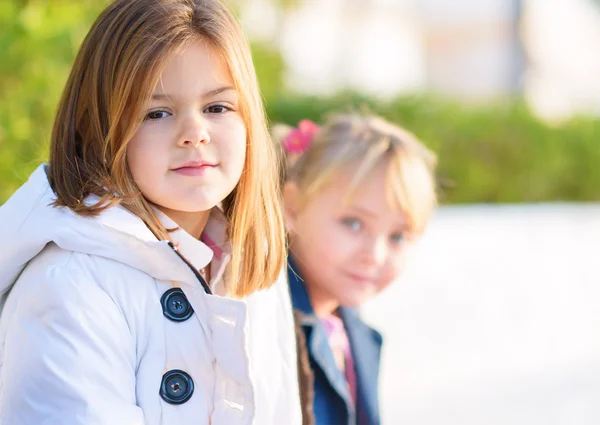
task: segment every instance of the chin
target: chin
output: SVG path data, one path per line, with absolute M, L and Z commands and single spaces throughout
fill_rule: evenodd
M 220 203 L 222 199 L 211 199 L 214 197 L 198 196 L 189 195 L 182 194 L 180 199 L 185 199 L 185 202 L 172 202 L 168 207 L 169 209 L 177 211 L 190 213 L 206 211 L 211 209 Z
M 182 210 L 189 211 L 189 212 L 202 211 L 209 209 L 218 204 L 219 200 L 212 200 L 204 198 L 198 199 L 193 199 L 189 201 L 182 204 Z
M 352 308 L 356 308 L 357 307 L 368 298 L 368 295 L 366 295 L 362 297 L 357 297 L 345 298 L 340 300 L 340 305 L 344 307 Z

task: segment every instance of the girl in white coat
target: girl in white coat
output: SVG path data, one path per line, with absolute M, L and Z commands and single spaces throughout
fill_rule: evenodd
M 120 425 L 243 425 L 301 424 L 293 327 L 289 295 L 281 272 L 285 254 L 276 159 L 266 128 L 265 119 L 247 42 L 233 17 L 217 0 L 117 0 L 100 15 L 81 47 L 59 105 L 52 138 L 49 164 L 40 167 L 0 210 L 0 306 L 0 425 L 100 424 Z

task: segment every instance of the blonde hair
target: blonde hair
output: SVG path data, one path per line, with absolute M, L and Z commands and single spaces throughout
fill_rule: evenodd
M 281 149 L 287 160 L 288 167 L 282 175 L 282 183 L 293 181 L 298 187 L 300 196 L 299 205 L 300 210 L 304 206 L 339 173 L 349 167 L 353 167 L 353 177 L 350 183 L 349 191 L 346 195 L 347 200 L 353 195 L 356 189 L 375 168 L 387 164 L 385 192 L 390 206 L 403 213 L 408 220 L 409 230 L 413 235 L 422 233 L 437 203 L 435 178 L 434 173 L 436 158 L 413 134 L 376 116 L 353 114 L 336 114 L 330 116 L 317 132 L 305 152 L 298 154 L 291 152 L 286 153 Z M 281 125 L 275 125 L 272 130 L 272 136 L 282 147 L 292 128 Z
M 56 205 L 65 206 L 84 216 L 93 216 L 116 204 L 120 204 L 141 218 L 160 240 L 171 240 L 169 233 L 154 214 L 152 206 L 140 193 L 128 169 L 126 158 L 127 146 L 141 124 L 144 109 L 149 102 L 162 70 L 171 57 L 190 43 L 200 39 L 207 41 L 216 49 L 227 64 L 239 96 L 240 110 L 247 128 L 247 148 L 244 171 L 235 189 L 223 202 L 224 211 L 229 220 L 228 234 L 232 247 L 231 285 L 227 288 L 230 295 L 242 297 L 269 286 L 276 281 L 285 257 L 285 242 L 278 184 L 277 156 L 269 138 L 263 106 L 247 40 L 236 20 L 223 4 L 216 0 L 117 0 L 108 6 L 93 25 L 82 45 L 73 66 L 57 111 L 51 142 L 49 179 L 57 198 Z M 82 202 L 90 193 L 99 196 L 101 200 L 93 206 Z

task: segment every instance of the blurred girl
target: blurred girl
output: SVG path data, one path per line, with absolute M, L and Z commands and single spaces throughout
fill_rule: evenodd
M 312 404 L 317 425 L 380 424 L 377 387 L 382 336 L 362 322 L 356 308 L 368 298 L 379 292 L 398 278 L 409 246 L 424 230 L 436 203 L 433 169 L 435 158 L 412 134 L 377 117 L 358 115 L 333 115 L 320 127 L 309 121 L 303 121 L 294 129 L 276 126 L 273 133 L 282 144 L 289 161 L 284 190 L 285 216 L 289 239 L 289 279 L 294 307 L 302 331 L 298 341 L 305 341 L 309 367 L 300 368 L 313 376 L 301 375 L 301 383 L 313 386 L 313 393 L 303 392 L 303 405 Z

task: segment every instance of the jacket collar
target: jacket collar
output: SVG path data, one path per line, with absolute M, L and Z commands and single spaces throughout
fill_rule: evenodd
M 343 321 L 352 349 L 352 353 L 357 376 L 358 394 L 357 416 L 359 425 L 379 423 L 378 384 L 379 367 L 382 342 L 382 336 L 376 331 L 368 326 L 361 320 L 357 308 L 341 307 L 338 310 Z M 346 403 L 350 406 L 350 397 L 345 378 L 337 368 L 335 361 L 328 344 L 326 332 L 315 313 L 302 278 L 292 258 L 288 254 L 288 277 L 292 299 L 293 308 L 300 313 L 300 323 L 304 328 L 307 339 L 308 350 L 311 357 L 324 373 L 329 383 Z
M 358 404 L 357 409 L 358 425 L 369 424 L 379 424 L 379 403 L 378 398 L 379 374 L 379 370 L 382 342 L 382 336 L 376 331 L 365 324 L 360 318 L 357 309 L 341 307 L 340 314 L 343 320 L 351 346 L 356 373 L 358 390 Z
M 29 179 L 0 209 L 0 235 L 6 248 L 0 251 L 0 295 L 9 291 L 25 265 L 51 241 L 66 250 L 105 257 L 140 270 L 159 280 L 170 280 L 197 285 L 197 280 L 186 264 L 182 262 L 168 245 L 167 241 L 159 241 L 147 227 L 141 219 L 124 208 L 118 206 L 107 209 L 96 217 L 90 218 L 80 216 L 69 209 L 51 206 L 56 197 L 48 182 L 45 165 L 41 165 L 32 174 Z M 181 254 L 197 269 L 205 267 L 213 258 L 213 250 L 181 229 L 172 232 L 172 239 L 179 244 Z M 226 221 L 221 211 L 214 207 L 206 227 L 212 239 L 218 242 L 227 252 L 226 233 Z M 224 276 L 228 257 L 222 254 L 213 277 Z M 166 228 L 177 228 L 176 224 L 162 213 L 157 215 Z M 91 197 L 85 202 L 94 202 Z
M 345 377 L 338 368 L 328 342 L 328 337 L 324 327 L 314 312 L 302 279 L 291 256 L 288 256 L 288 276 L 293 307 L 299 314 L 300 323 L 305 333 L 309 355 L 324 374 L 329 384 L 344 401 L 347 406 L 351 406 L 350 397 L 350 393 L 347 386 Z
M 300 312 L 305 316 L 312 316 L 316 317 L 312 306 L 303 280 L 299 273 L 299 271 L 291 255 L 288 255 L 288 278 L 292 300 L 292 304 L 294 309 Z

